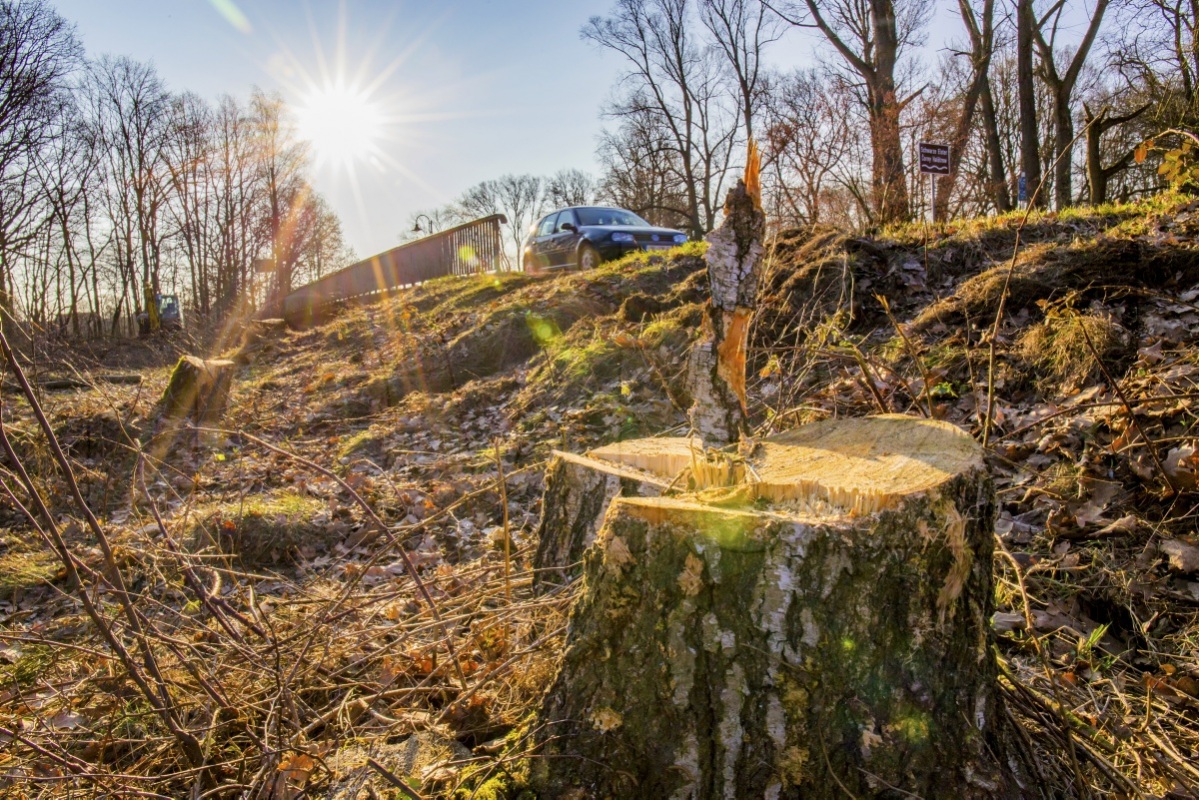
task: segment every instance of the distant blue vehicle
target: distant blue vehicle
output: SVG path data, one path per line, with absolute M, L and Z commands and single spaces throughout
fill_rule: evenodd
M 522 247 L 522 265 L 525 272 L 535 273 L 543 270 L 574 266 L 580 269 L 591 269 L 606 260 L 614 259 L 633 251 L 664 250 L 685 243 L 689 237 L 681 231 L 654 226 L 631 211 L 608 207 L 570 207 L 550 213 L 533 225 Z

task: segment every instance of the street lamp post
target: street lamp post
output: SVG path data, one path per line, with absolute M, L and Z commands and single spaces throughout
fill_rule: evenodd
M 411 232 L 415 234 L 420 234 L 422 233 L 431 234 L 435 232 L 434 227 L 434 223 L 428 215 L 419 212 L 414 218 L 414 226 Z M 426 222 L 426 228 L 422 229 L 420 222 L 422 217 Z

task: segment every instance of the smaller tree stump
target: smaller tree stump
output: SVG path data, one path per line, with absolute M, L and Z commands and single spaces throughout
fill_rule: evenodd
M 266 349 L 285 335 L 288 330 L 288 324 L 286 320 L 277 318 L 253 319 L 247 325 L 242 336 L 241 344 L 231 357 L 238 364 L 245 365 L 254 361 L 262 351 Z
M 176 421 L 191 419 L 201 424 L 215 424 L 222 418 L 227 402 L 235 365 L 233 361 L 222 359 L 206 360 L 193 356 L 182 356 L 173 371 L 168 384 L 159 402 L 162 421 Z
M 572 613 L 563 664 L 539 711 L 532 782 L 542 797 L 823 798 L 894 796 L 989 798 L 1022 796 L 997 689 L 990 620 L 992 609 L 993 490 L 977 442 L 948 423 L 898 416 L 820 422 L 764 440 L 740 462 L 707 460 L 689 439 L 641 440 L 590 452 L 619 469 L 640 469 L 696 491 L 678 497 L 615 497 L 585 562 L 583 592 Z

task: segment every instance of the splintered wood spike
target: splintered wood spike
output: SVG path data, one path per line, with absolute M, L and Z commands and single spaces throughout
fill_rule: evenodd
M 724 221 L 706 237 L 709 247 L 706 256 L 711 295 L 706 311 L 703 336 L 692 351 L 689 367 L 689 380 L 693 401 L 690 413 L 691 430 L 709 447 L 718 447 L 739 441 L 747 432 L 747 416 L 745 362 L 749 329 L 756 311 L 765 231 L 765 216 L 761 207 L 760 161 L 756 143 L 750 140 L 745 176 L 726 196 Z

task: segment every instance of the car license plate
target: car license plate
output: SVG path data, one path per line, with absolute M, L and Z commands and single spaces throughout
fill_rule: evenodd
M 663 250 L 670 249 L 675 245 L 671 244 L 647 244 L 643 246 L 647 250 Z

